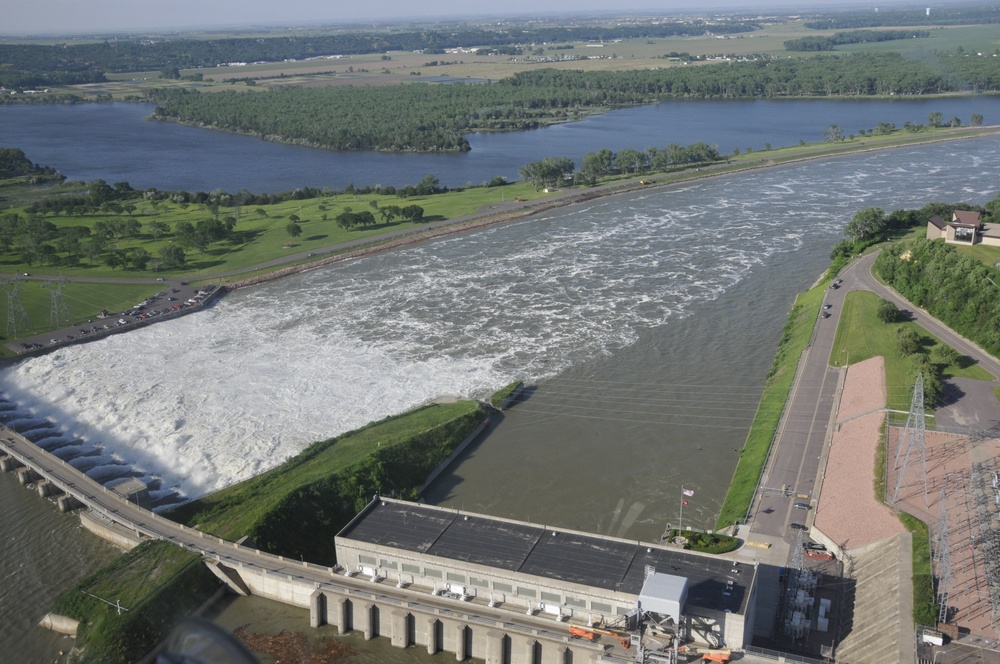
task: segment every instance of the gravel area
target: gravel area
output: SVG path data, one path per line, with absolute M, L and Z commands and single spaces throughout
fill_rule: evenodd
M 849 366 L 837 419 L 837 429 L 833 435 L 820 497 L 816 510 L 814 526 L 831 540 L 849 551 L 889 538 L 905 531 L 902 525 L 890 509 L 877 499 L 874 489 L 874 465 L 884 414 L 881 410 L 886 404 L 884 361 L 880 356 Z
M 922 472 L 922 460 L 912 455 L 899 494 L 899 507 L 928 524 L 933 542 L 940 535 L 942 506 L 947 513 L 944 522 L 948 532 L 948 553 L 951 571 L 951 582 L 948 591 L 949 620 L 976 636 L 995 640 L 1000 634 L 992 625 L 992 612 L 987 581 L 991 555 L 990 548 L 979 541 L 979 527 L 975 512 L 976 495 L 971 485 L 972 466 L 976 463 L 991 462 L 995 467 L 1000 455 L 1000 439 L 971 440 L 966 437 L 950 433 L 927 431 L 925 435 L 927 474 L 927 494 L 925 503 L 923 482 L 916 480 Z M 889 432 L 889 458 L 894 459 L 903 431 L 902 427 L 892 427 Z M 986 500 L 995 523 L 1000 514 L 993 494 L 987 493 Z M 888 481 L 889 491 L 894 490 L 897 474 L 890 466 Z M 988 492 L 992 491 L 992 484 L 987 476 Z M 939 566 L 935 573 L 943 573 Z

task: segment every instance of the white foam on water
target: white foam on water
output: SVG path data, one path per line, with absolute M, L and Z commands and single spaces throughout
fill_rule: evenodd
M 305 273 L 228 296 L 207 311 L 26 360 L 0 372 L 5 397 L 19 404 L 18 418 L 47 418 L 59 423 L 68 438 L 80 438 L 106 453 L 191 498 L 223 487 L 273 467 L 310 444 L 444 395 L 483 397 L 514 379 L 544 380 L 573 365 L 633 344 L 641 332 L 689 314 L 693 304 L 713 299 L 768 262 L 809 242 L 835 243 L 859 206 L 876 205 L 888 210 L 955 198 L 994 186 L 990 177 L 960 163 L 939 169 L 944 149 L 927 146 L 907 152 L 887 152 L 766 170 L 738 177 L 708 180 L 680 188 L 602 200 L 537 219 L 503 225 Z M 985 163 L 996 163 L 1000 140 L 972 141 Z M 123 470 L 118 464 L 97 464 L 89 473 L 100 477 Z

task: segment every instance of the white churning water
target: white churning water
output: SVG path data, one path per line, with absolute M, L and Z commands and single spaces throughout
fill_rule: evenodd
M 4 393 L 24 418 L 49 418 L 69 445 L 99 446 L 103 463 L 80 461 L 100 477 L 113 474 L 119 461 L 193 498 L 271 468 L 312 443 L 446 394 L 480 398 L 517 377 L 534 382 L 555 376 L 575 364 L 631 345 L 640 333 L 686 315 L 692 303 L 712 300 L 759 267 L 810 242 L 832 247 L 848 219 L 861 207 L 911 208 L 942 199 L 981 203 L 995 196 L 996 178 L 984 168 L 999 161 L 1000 139 L 989 138 L 810 163 L 608 199 L 541 218 L 457 236 L 322 269 L 231 295 L 207 311 L 31 359 L 0 372 Z M 47 432 L 45 446 L 59 448 Z

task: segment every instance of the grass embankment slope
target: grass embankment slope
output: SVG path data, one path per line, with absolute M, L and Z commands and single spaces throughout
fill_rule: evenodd
M 414 498 L 416 489 L 487 416 L 485 408 L 477 402 L 462 401 L 453 403 L 428 405 L 398 416 L 393 416 L 331 439 L 315 443 L 303 452 L 268 472 L 184 505 L 166 516 L 230 541 L 249 535 L 257 547 L 276 554 L 304 558 L 319 564 L 334 564 L 333 536 L 377 493 L 393 494 L 405 498 Z
M 457 220 L 479 217 L 471 226 L 514 214 L 521 216 L 530 213 L 531 206 L 548 202 L 561 195 L 566 205 L 581 197 L 589 198 L 641 187 L 638 179 L 654 175 L 657 187 L 708 177 L 732 174 L 747 170 L 865 150 L 886 149 L 936 140 L 974 137 L 996 132 L 996 128 L 946 128 L 849 139 L 835 143 L 806 144 L 733 156 L 723 163 L 662 173 L 604 177 L 597 187 L 577 186 L 558 192 L 536 191 L 527 181 L 499 187 L 476 187 L 433 195 L 402 198 L 386 195 L 341 193 L 271 204 L 219 209 L 220 217 L 236 216 L 236 229 L 225 239 L 208 245 L 203 251 L 189 250 L 185 267 L 171 270 L 139 270 L 113 269 L 100 260 L 68 261 L 59 253 L 59 262 L 45 265 L 25 263 L 18 251 L 0 252 L 0 272 L 10 274 L 32 273 L 22 281 L 18 295 L 26 314 L 12 326 L 8 320 L 9 307 L 0 308 L 0 331 L 10 338 L 21 338 L 66 326 L 51 321 L 52 292 L 33 280 L 36 275 L 67 278 L 62 294 L 72 324 L 95 318 L 101 310 L 120 311 L 162 289 L 156 278 L 219 282 L 269 273 L 287 266 L 315 261 L 344 250 L 342 244 L 359 240 L 377 244 L 386 241 L 390 232 L 422 230 L 427 225 L 401 221 L 381 222 L 364 229 L 345 230 L 336 224 L 336 217 L 347 208 L 357 211 L 370 210 L 379 218 L 378 208 L 393 205 L 418 205 L 425 209 L 424 222 Z M 211 215 L 208 205 L 145 201 L 137 191 L 131 217 L 142 224 L 142 231 L 136 237 L 114 239 L 114 248 L 123 251 L 142 248 L 154 256 L 176 241 L 176 226 L 182 222 L 195 224 Z M 85 214 L 81 215 L 47 215 L 44 219 L 62 232 L 78 225 L 92 230 L 98 222 L 112 223 L 126 215 Z M 22 201 L 7 212 L 24 215 L 24 207 L 37 200 L 37 189 L 30 189 L 27 197 L 11 196 L 10 201 Z M 69 183 L 47 190 L 52 196 L 63 190 L 80 194 L 80 183 Z M 149 232 L 151 222 L 163 222 L 170 230 L 156 238 Z M 286 229 L 296 216 L 302 235 L 293 239 Z
M 81 664 L 126 664 L 137 661 L 161 642 L 173 627 L 200 606 L 221 584 L 202 563 L 200 556 L 168 542 L 152 541 L 139 546 L 85 580 L 76 588 L 58 599 L 54 607 L 55 613 L 72 617 L 80 622 L 72 661 Z

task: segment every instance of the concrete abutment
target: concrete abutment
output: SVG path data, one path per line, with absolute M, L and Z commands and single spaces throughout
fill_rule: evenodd
M 431 654 L 452 653 L 458 663 L 474 659 L 493 664 L 588 664 L 600 662 L 604 646 L 584 641 L 573 643 L 564 629 L 554 631 L 551 626 L 510 623 L 501 616 L 483 615 L 484 606 L 457 602 L 452 606 L 441 606 L 403 590 L 381 586 L 371 588 L 335 583 L 318 586 L 287 577 L 277 579 L 276 575 L 243 566 L 226 568 L 227 575 L 236 574 L 251 593 L 273 599 L 297 597 L 299 605 L 309 609 L 310 625 L 315 628 L 328 624 L 336 627 L 339 633 L 358 631 L 368 640 L 384 635 L 397 648 L 421 647 Z

